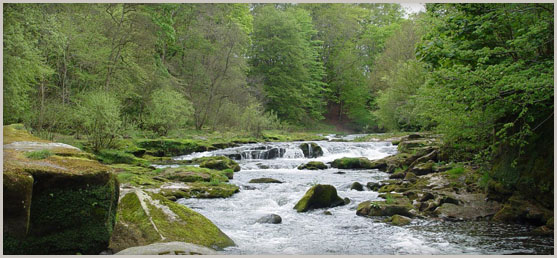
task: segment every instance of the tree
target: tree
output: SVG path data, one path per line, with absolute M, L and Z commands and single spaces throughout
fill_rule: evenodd
M 313 28 L 308 11 L 293 7 L 287 7 L 284 11 L 269 5 L 262 5 L 257 7 L 255 13 L 253 43 L 250 59 L 252 67 L 250 77 L 261 77 L 264 85 L 266 106 L 267 110 L 273 110 L 280 118 L 297 123 L 313 120 L 318 120 L 322 118 L 324 104 L 323 100 L 324 86 L 322 81 L 323 71 L 322 63 L 318 59 L 317 50 L 321 43 L 312 39 L 316 32 Z
M 153 92 L 151 99 L 151 104 L 149 105 L 147 110 L 148 114 L 146 121 L 147 127 L 158 133 L 160 135 L 166 135 L 171 130 L 185 126 L 187 122 L 191 120 L 193 109 L 192 104 L 187 100 L 178 92 L 168 89 L 158 89 Z
M 121 122 L 120 115 L 120 104 L 116 98 L 103 91 L 96 90 L 83 95 L 77 109 L 81 121 L 78 121 L 82 130 L 88 137 L 88 143 L 93 151 L 98 151 L 105 148 L 113 147 L 117 139 L 120 135 Z

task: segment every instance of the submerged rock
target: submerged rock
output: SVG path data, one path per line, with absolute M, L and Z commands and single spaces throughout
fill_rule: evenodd
M 274 214 L 270 214 L 265 216 L 264 216 L 257 220 L 256 222 L 258 223 L 275 224 L 279 224 L 282 222 L 282 218 L 278 215 Z
M 299 212 L 305 212 L 313 209 L 334 207 L 344 205 L 345 201 L 337 195 L 337 192 L 334 186 L 330 185 L 322 185 L 318 184 L 310 188 L 298 203 L 293 207 Z
M 312 161 L 305 164 L 300 165 L 298 168 L 300 170 L 305 170 L 303 169 L 310 170 L 318 170 L 327 169 L 327 166 L 322 162 L 314 161 Z
M 142 246 L 130 247 L 115 254 L 117 255 L 216 255 L 218 254 L 215 250 L 202 246 L 184 242 L 168 242 L 164 243 L 156 243 L 148 245 Z
M 317 144 L 312 142 L 313 143 L 303 143 L 299 146 L 303 153 L 305 158 L 316 158 L 322 156 L 323 156 L 323 151 L 321 147 Z
M 271 178 L 258 178 L 256 179 L 252 179 L 248 182 L 251 183 L 282 183 L 281 181 Z
M 4 126 L 4 142 L 17 146 L 20 141 L 37 142 L 42 144 L 25 144 L 25 149 L 11 148 L 4 148 L 3 157 L 4 230 L 3 245 L 4 254 L 73 254 L 77 253 L 88 254 L 97 254 L 107 248 L 114 225 L 119 192 L 119 184 L 110 168 L 92 159 L 75 147 L 67 148 L 63 145 L 51 144 L 46 141 L 35 138 L 25 131 L 11 126 Z M 38 160 L 27 159 L 25 154 L 34 151 L 42 151 L 43 143 L 56 147 L 49 149 L 51 155 Z M 32 146 L 40 146 L 41 149 L 33 149 Z M 76 243 L 76 234 L 80 236 Z
M 187 242 L 215 249 L 220 249 L 225 247 L 234 245 L 233 241 L 209 220 L 200 214 L 190 209 L 183 205 L 177 204 L 166 199 L 161 195 L 137 189 L 135 189 L 121 197 L 121 202 L 118 208 L 118 220 L 111 239 L 110 248 L 117 252 L 124 249 L 135 246 L 142 246 L 161 241 L 180 241 Z

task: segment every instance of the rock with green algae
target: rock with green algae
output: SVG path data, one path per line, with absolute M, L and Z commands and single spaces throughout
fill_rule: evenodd
M 345 205 L 345 200 L 339 197 L 335 188 L 331 185 L 323 185 L 320 184 L 313 186 L 309 189 L 298 203 L 293 207 L 299 212 L 305 212 L 313 209 L 334 207 L 338 206 Z
M 431 173 L 432 173 L 433 169 L 434 163 L 433 161 L 429 161 L 425 163 L 420 163 L 411 168 L 411 172 L 412 172 L 417 175 L 425 175 Z
M 203 168 L 207 168 L 217 170 L 222 170 L 231 169 L 235 172 L 237 172 L 241 170 L 241 169 L 238 163 L 225 156 L 213 156 L 211 157 L 205 157 L 194 159 L 191 161 L 194 163 L 198 163 Z
M 310 161 L 309 163 L 303 164 L 298 167 L 299 170 L 320 170 L 327 169 L 327 164 L 326 166 L 323 162 L 315 161 Z
M 404 197 L 405 198 L 394 198 L 393 200 L 381 201 L 369 201 L 363 202 L 358 205 L 356 214 L 360 216 L 387 216 L 400 215 L 409 217 L 413 217 L 415 215 L 410 212 L 413 208 L 408 199 Z
M 393 225 L 398 226 L 404 226 L 410 224 L 412 219 L 408 217 L 396 214 L 385 220 L 385 222 L 388 222 Z
M 90 159 L 77 148 L 67 148 L 62 145 L 42 140 L 38 141 L 26 132 L 9 126 L 4 126 L 4 139 L 15 147 L 25 141 L 26 149 L 4 148 L 4 183 L 4 214 L 10 215 L 4 220 L 3 249 L 5 254 L 97 254 L 106 249 L 114 226 L 119 189 L 119 184 L 110 168 Z M 25 157 L 24 151 L 34 151 L 30 146 L 35 145 L 42 150 L 45 144 L 57 147 L 50 149 L 54 155 L 38 160 L 31 160 Z M 22 200 L 21 205 L 13 205 L 12 200 Z
M 154 243 L 176 241 L 191 243 L 219 250 L 225 247 L 233 246 L 234 242 L 208 219 L 183 205 L 177 204 L 168 200 L 163 196 L 158 194 L 137 189 L 134 189 L 130 192 L 125 194 L 121 199 L 118 209 L 118 220 L 111 239 L 110 248 L 116 252 L 135 246 L 142 246 Z
M 364 157 L 356 158 L 350 158 L 344 157 L 346 158 L 342 158 L 334 160 L 331 164 L 332 168 L 347 169 L 371 169 L 378 168 L 378 166 L 376 165 L 368 159 Z
M 303 153 L 305 158 L 316 158 L 322 156 L 323 156 L 323 151 L 321 147 L 317 144 L 312 142 L 310 143 L 303 143 L 299 146 Z
M 251 183 L 280 183 L 278 184 L 282 183 L 281 181 L 271 178 L 258 178 L 256 179 L 252 179 L 248 182 Z
M 525 199 L 517 195 L 511 196 L 504 205 L 503 208 L 498 211 L 493 218 L 494 221 L 497 221 L 511 223 L 527 223 L 535 225 L 543 225 L 547 223 L 553 216 L 553 211 L 545 208 L 540 205 L 537 205 L 533 202 Z
M 160 176 L 169 180 L 183 182 L 199 182 L 203 181 L 207 182 L 217 180 L 220 182 L 228 182 L 228 177 L 225 172 L 218 171 L 205 168 L 196 167 L 192 166 L 182 166 L 175 168 L 167 168 L 162 172 Z
M 182 187 L 178 188 L 174 186 L 167 188 L 164 186 L 160 189 L 160 193 L 168 199 L 173 200 L 181 198 L 228 198 L 234 194 L 239 192 L 239 187 L 233 184 L 221 183 L 216 184 L 212 183 L 204 182 L 196 182 L 194 183 L 187 183 Z

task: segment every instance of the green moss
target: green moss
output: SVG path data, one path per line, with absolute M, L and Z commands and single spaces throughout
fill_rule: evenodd
M 53 155 L 53 153 L 49 150 L 43 149 L 45 150 L 40 150 L 28 152 L 25 153 L 25 156 L 30 159 L 38 160 L 45 159 Z
M 407 225 L 411 223 L 411 219 L 407 217 L 396 214 L 390 218 L 390 223 L 393 225 L 398 226 L 402 226 Z
M 26 236 L 29 228 L 30 210 L 33 184 L 34 180 L 30 174 L 23 172 L 19 172 L 5 171 L 3 174 L 3 203 L 4 233 L 8 233 L 8 235 L 19 238 Z
M 240 168 L 239 164 L 227 157 L 223 156 L 213 156 L 211 157 L 205 157 L 193 159 L 192 162 L 195 163 L 200 164 L 200 167 L 218 170 L 222 170 L 231 169 L 235 172 L 239 172 L 241 168 Z
M 162 195 L 146 192 L 142 192 L 149 197 L 144 200 L 147 212 L 143 208 L 137 194 L 132 192 L 122 198 L 122 205 L 118 208 L 119 220 L 119 226 L 112 239 L 111 247 L 120 250 L 140 243 L 144 243 L 148 244 L 159 241 L 164 237 L 164 241 L 179 241 L 192 243 L 212 248 L 219 249 L 229 246 L 234 245 L 234 242 L 214 225 L 210 220 L 186 207 L 167 200 Z M 130 237 L 135 239 L 129 242 Z
M 378 167 L 376 165 L 366 158 L 362 157 L 360 158 L 343 158 L 334 160 L 331 165 L 333 168 L 346 169 L 370 169 Z
M 170 180 L 184 182 L 195 182 L 202 181 L 209 182 L 213 179 L 219 180 L 221 182 L 228 182 L 228 178 L 224 172 L 218 171 L 205 168 L 196 167 L 192 166 L 182 166 L 177 168 L 167 168 L 162 172 L 161 176 Z
M 227 198 L 238 192 L 239 192 L 239 187 L 235 185 L 220 182 L 214 184 L 210 182 L 197 182 L 193 183 L 187 183 L 188 188 L 178 189 L 165 189 L 161 190 L 161 194 L 167 197 L 172 196 L 176 198 Z
M 327 165 L 326 165 L 322 162 L 314 161 L 310 161 L 309 163 L 303 164 L 298 167 L 299 170 L 318 170 L 327 169 Z
M 21 124 L 11 124 L 13 125 L 8 125 L 3 127 L 3 144 L 7 144 L 20 141 L 45 142 L 49 142 L 47 141 L 39 138 L 32 135 L 23 128 Z
M 106 173 L 107 179 L 104 184 L 97 185 L 93 183 L 85 185 L 77 181 L 62 188 L 52 187 L 33 193 L 30 221 L 30 228 L 28 236 L 23 240 L 10 243 L 11 249 L 4 249 L 4 254 L 74 254 L 78 252 L 85 254 L 97 254 L 107 247 L 114 226 L 119 189 L 118 183 L 114 176 Z M 103 177 L 100 173 L 98 176 Z
M 304 212 L 308 211 L 312 209 L 332 207 L 335 207 L 340 205 L 344 205 L 344 200 L 338 196 L 335 188 L 331 185 L 316 185 L 311 187 L 302 198 L 294 207 L 298 212 Z
M 137 142 L 138 146 L 145 149 L 147 154 L 160 157 L 165 156 L 167 157 L 172 156 L 184 155 L 189 154 L 193 152 L 206 151 L 210 149 L 210 145 L 205 142 L 192 140 L 182 139 L 155 139 L 153 140 L 141 140 Z
M 108 149 L 99 151 L 96 155 L 96 158 L 100 161 L 105 164 L 128 164 L 144 166 L 149 166 L 149 162 L 143 159 L 138 158 L 131 154 L 120 150 Z

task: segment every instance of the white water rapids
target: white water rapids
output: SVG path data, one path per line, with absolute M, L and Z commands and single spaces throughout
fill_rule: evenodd
M 352 182 L 360 182 L 363 186 L 368 182 L 377 182 L 388 178 L 388 174 L 374 170 L 344 170 L 332 169 L 313 171 L 296 169 L 299 165 L 312 161 L 321 161 L 326 163 L 342 157 L 366 157 L 371 160 L 385 157 L 396 153 L 396 147 L 389 142 L 367 142 L 363 143 L 315 141 L 323 150 L 324 156 L 312 159 L 305 158 L 299 146 L 303 142 L 249 144 L 238 147 L 177 157 L 175 159 L 191 159 L 197 157 L 217 155 L 232 155 L 237 158 L 242 170 L 235 173 L 230 183 L 240 186 L 240 192 L 227 199 L 179 199 L 178 203 L 183 204 L 202 214 L 212 221 L 235 242 L 236 246 L 224 249 L 224 254 L 310 254 L 314 255 L 327 254 L 497 254 L 524 253 L 553 253 L 553 238 L 541 238 L 528 235 L 529 228 L 525 226 L 494 224 L 487 222 L 445 222 L 415 219 L 409 226 L 400 227 L 381 222 L 382 218 L 375 219 L 356 216 L 356 208 L 359 203 L 368 200 L 379 200 L 378 193 L 367 189 L 361 192 L 349 189 Z M 292 207 L 299 201 L 312 184 L 332 184 L 337 190 L 340 197 L 347 197 L 352 201 L 348 205 L 327 209 L 320 209 L 298 214 Z M 255 221 L 268 214 L 276 214 L 282 217 L 282 224 L 260 224 Z M 258 184 L 248 183 L 251 179 L 269 177 L 282 181 L 282 184 Z M 274 153 L 281 156 L 273 159 L 256 159 L 266 155 L 270 149 L 277 149 Z M 325 210 L 331 211 L 332 215 L 324 215 Z

